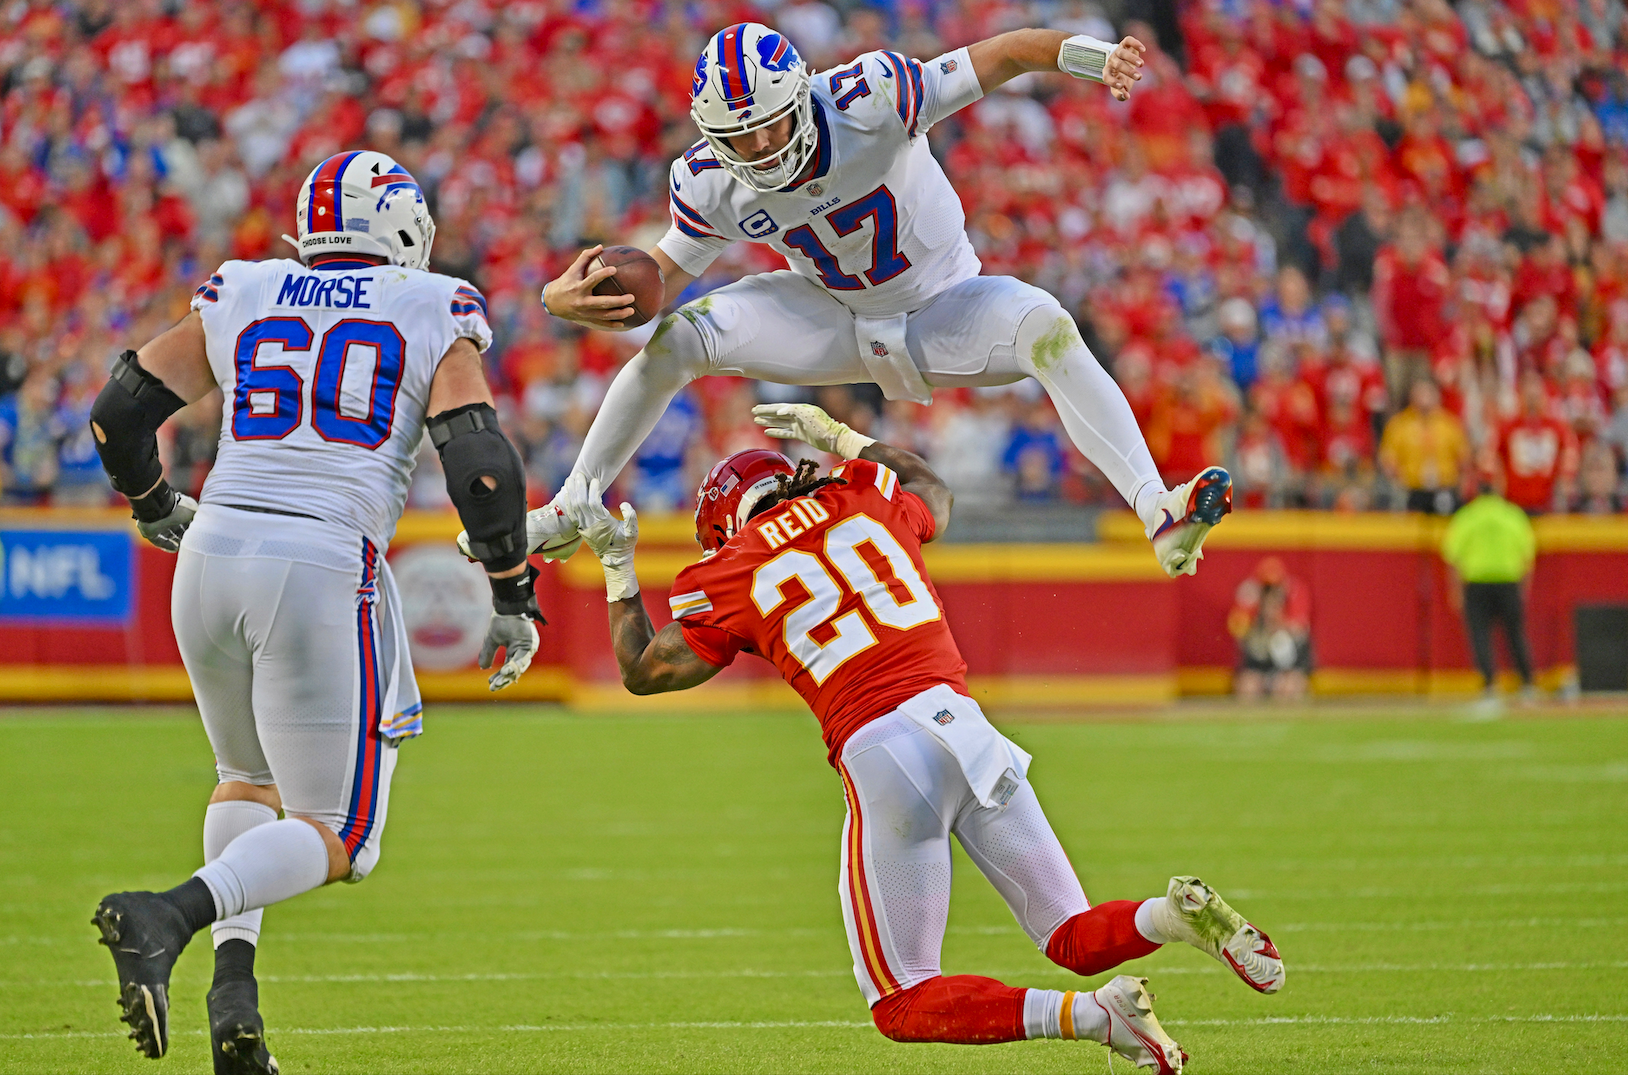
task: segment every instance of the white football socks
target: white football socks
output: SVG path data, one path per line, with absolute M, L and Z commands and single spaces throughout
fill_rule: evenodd
M 203 880 L 215 897 L 218 921 L 270 905 L 322 886 L 326 881 L 329 869 L 327 844 L 313 826 L 302 820 L 290 818 L 256 826 L 232 840 L 217 858 L 194 873 Z
M 1060 991 L 1029 988 L 1025 991 L 1024 1022 L 1027 1039 L 1058 1038 L 1073 1040 L 1087 1040 L 1107 1044 L 1109 1025 L 1107 1014 L 1090 991 Z
M 1084 343 L 1071 319 L 1057 307 L 1042 307 L 1027 315 L 1020 325 L 1015 344 L 1016 371 L 1034 377 L 1047 392 L 1072 442 L 1109 480 L 1146 525 L 1153 514 L 1155 494 L 1166 491 L 1156 465 L 1124 393 Z M 993 370 L 1000 364 L 993 357 L 989 369 Z
M 1139 933 L 1148 941 L 1157 944 L 1175 943 L 1182 938 L 1167 936 L 1159 930 L 1157 924 L 1159 911 L 1168 907 L 1168 898 L 1162 896 L 1146 899 L 1139 905 L 1135 914 L 1135 924 Z
M 210 804 L 206 810 L 203 831 L 204 855 L 206 864 L 215 862 L 233 840 L 254 828 L 277 820 L 277 811 L 261 803 L 243 800 L 233 800 Z M 213 945 L 217 948 L 227 940 L 240 939 L 256 945 L 261 929 L 263 910 L 257 908 L 216 922 L 212 926 Z

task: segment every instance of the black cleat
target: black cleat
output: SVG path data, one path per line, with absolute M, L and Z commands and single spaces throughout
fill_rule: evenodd
M 215 1075 L 278 1075 L 278 1065 L 266 1046 L 263 1021 L 258 1010 L 258 988 L 253 978 L 217 983 L 207 996 L 211 1038 L 211 1052 Z
M 172 902 L 153 892 L 127 892 L 110 895 L 101 901 L 91 921 L 101 930 L 100 943 L 107 945 L 113 955 L 120 988 L 121 1020 L 133 1028 L 128 1036 L 135 1041 L 138 1053 L 157 1060 L 167 1052 L 168 986 L 172 968 L 193 934 L 181 910 Z

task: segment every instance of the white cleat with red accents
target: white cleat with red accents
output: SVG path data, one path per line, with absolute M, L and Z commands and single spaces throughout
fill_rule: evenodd
M 1194 478 L 1161 496 L 1155 506 L 1156 522 L 1144 531 L 1152 543 L 1158 561 L 1169 577 L 1196 574 L 1204 540 L 1209 532 L 1231 509 L 1232 480 L 1227 470 L 1217 465 L 1206 468 Z
M 1179 939 L 1207 953 L 1228 967 L 1250 987 L 1264 994 L 1276 993 L 1285 981 L 1285 969 L 1279 952 L 1268 936 L 1237 913 L 1211 888 L 1197 877 L 1178 876 L 1171 879 L 1165 900 L 1153 909 L 1154 925 L 1165 937 Z
M 1091 994 L 1108 1017 L 1108 1047 L 1116 1054 L 1132 1061 L 1137 1068 L 1153 1069 L 1159 1075 L 1180 1075 L 1188 1056 L 1162 1028 L 1152 1010 L 1153 996 L 1146 989 L 1147 979 L 1121 974 Z

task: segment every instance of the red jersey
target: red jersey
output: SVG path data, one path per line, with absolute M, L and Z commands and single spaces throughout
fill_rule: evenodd
M 926 576 L 920 545 L 934 535 L 934 519 L 922 499 L 901 489 L 894 471 L 872 461 L 854 460 L 832 469 L 844 481 L 774 507 L 751 520 L 714 555 L 679 572 L 669 604 L 691 650 L 710 665 L 726 666 L 743 650 L 769 659 L 817 715 L 833 766 L 846 740 L 863 725 L 894 710 L 911 697 L 942 683 L 965 695 L 965 664 L 949 629 L 939 597 Z
M 1503 427 L 1498 446 L 1506 477 L 1506 498 L 1521 508 L 1531 511 L 1547 511 L 1553 506 L 1555 480 L 1575 470 L 1577 449 L 1575 435 L 1565 423 L 1548 416 L 1533 418 L 1523 416 Z

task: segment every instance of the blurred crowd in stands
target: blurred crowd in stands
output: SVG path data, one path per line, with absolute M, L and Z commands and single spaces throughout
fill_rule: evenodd
M 579 330 L 545 315 L 537 293 L 589 241 L 650 245 L 667 229 L 666 164 L 697 137 L 687 115 L 691 66 L 708 33 L 742 19 L 777 24 L 817 69 L 884 45 L 924 58 L 1010 28 L 1040 24 L 1114 39 L 1131 32 L 1150 45 L 1145 76 L 1128 103 L 1061 75 L 1024 77 L 934 129 L 930 143 L 956 186 L 986 272 L 1019 275 L 1058 295 L 1125 390 L 1161 467 L 1180 480 L 1211 460 L 1232 466 L 1243 505 L 1447 510 L 1479 481 L 1494 478 L 1528 510 L 1622 511 L 1628 447 L 1628 36 L 1623 0 L 1133 0 L 1101 8 L 1081 0 L 313 0 L 0 0 L 0 498 L 8 504 L 108 502 L 85 416 L 113 358 L 183 317 L 193 290 L 224 259 L 290 256 L 297 186 L 318 160 L 360 145 L 394 154 L 425 186 L 438 224 L 433 268 L 473 280 L 487 295 L 498 342 L 487 358 L 508 428 L 522 445 L 539 502 L 563 481 L 609 379 L 637 341 Z M 644 508 L 687 508 L 700 471 L 722 453 L 761 442 L 747 411 L 759 399 L 813 398 L 855 426 L 924 453 L 967 500 L 1119 504 L 1111 487 L 1073 448 L 1036 385 L 940 393 L 932 408 L 884 401 L 872 385 L 807 390 L 712 378 L 681 394 L 622 481 Z M 196 488 L 209 467 L 220 417 L 218 397 L 172 419 L 162 446 L 174 482 Z M 782 262 L 765 247 L 733 247 L 685 297 Z M 437 505 L 439 478 L 415 483 L 415 504 Z

